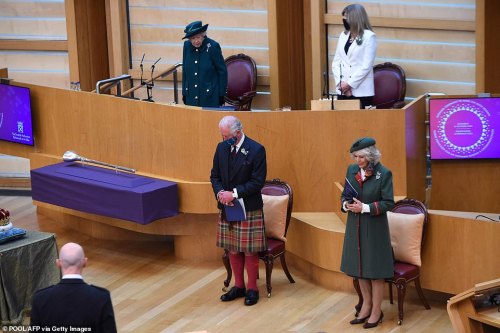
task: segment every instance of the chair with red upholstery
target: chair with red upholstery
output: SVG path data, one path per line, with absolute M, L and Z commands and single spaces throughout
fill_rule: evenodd
M 381 64 L 376 65 L 373 67 L 375 92 L 372 103 L 376 108 L 381 109 L 402 108 L 405 104 L 404 100 L 406 92 L 406 76 L 404 70 L 399 66 L 390 62 L 386 62 Z
M 236 111 L 250 111 L 253 98 L 256 96 L 257 70 L 255 61 L 250 56 L 243 54 L 238 54 L 236 55 L 232 55 L 225 59 L 228 75 L 228 83 L 227 94 L 225 98 L 225 103 L 235 107 Z
M 279 179 L 267 180 L 261 192 L 263 196 L 264 206 L 264 218 L 266 229 L 267 243 L 268 245 L 267 250 L 259 253 L 259 258 L 264 261 L 266 269 L 266 282 L 268 297 L 271 297 L 272 288 L 271 281 L 271 277 L 275 259 L 279 257 L 284 272 L 291 284 L 295 282 L 288 269 L 285 258 L 286 248 L 286 235 L 290 221 L 293 205 L 293 192 L 289 184 Z M 224 292 L 229 285 L 232 277 L 232 272 L 229 260 L 228 252 L 224 251 L 222 259 L 227 271 L 227 277 L 224 283 Z
M 431 309 L 423 293 L 420 283 L 420 270 L 421 262 L 420 257 L 421 245 L 423 241 L 425 228 L 428 222 L 428 213 L 424 204 L 418 200 L 410 199 L 404 199 L 397 202 L 391 212 L 388 212 L 388 219 L 391 238 L 395 258 L 394 267 L 394 277 L 385 280 L 389 285 L 389 289 L 390 303 L 393 304 L 393 296 L 392 287 L 393 283 L 397 288 L 398 298 L 398 325 L 401 325 L 404 317 L 403 306 L 408 283 L 414 282 L 419 297 L 426 309 Z M 363 300 L 359 285 L 358 280 L 354 279 L 353 283 L 358 294 L 359 301 L 356 307 L 356 316 L 360 311 Z

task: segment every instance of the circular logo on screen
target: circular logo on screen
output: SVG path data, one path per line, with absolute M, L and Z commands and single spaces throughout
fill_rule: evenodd
M 466 158 L 474 156 L 480 153 L 488 147 L 492 139 L 492 129 L 489 121 L 490 115 L 489 111 L 482 105 L 472 100 L 458 100 L 447 104 L 437 113 L 437 126 L 434 132 L 434 136 L 438 145 L 447 153 L 453 156 Z

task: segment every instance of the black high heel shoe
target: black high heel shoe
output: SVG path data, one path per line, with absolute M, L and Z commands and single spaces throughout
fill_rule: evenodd
M 381 312 L 381 314 L 379 318 L 376 322 L 372 323 L 368 322 L 364 323 L 363 328 L 366 329 L 373 328 L 377 326 L 378 326 L 379 323 L 382 323 L 383 317 L 383 312 Z
M 368 314 L 366 317 L 362 318 L 356 318 L 350 321 L 351 326 L 352 325 L 361 324 L 365 323 L 365 321 L 369 318 L 371 314 Z

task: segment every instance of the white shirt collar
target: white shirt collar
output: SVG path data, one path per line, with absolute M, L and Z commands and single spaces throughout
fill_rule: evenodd
M 244 141 L 245 137 L 244 133 L 242 133 L 242 135 L 241 139 L 237 145 L 236 146 L 236 151 L 238 152 Z
M 79 274 L 66 274 L 64 275 L 63 275 L 62 279 L 82 279 L 83 281 L 83 277 Z

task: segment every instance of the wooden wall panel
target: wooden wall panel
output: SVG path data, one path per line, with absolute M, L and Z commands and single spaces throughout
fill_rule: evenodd
M 155 69 L 159 71 L 168 68 L 178 62 L 182 62 L 183 30 L 188 23 L 197 20 L 202 20 L 204 24 L 209 24 L 207 35 L 220 43 L 224 58 L 234 54 L 244 53 L 253 57 L 257 64 L 258 76 L 265 77 L 264 81 L 260 80 L 257 88 L 259 95 L 256 102 L 252 106 L 256 108 L 270 109 L 269 86 L 269 58 L 267 1 L 263 0 L 245 1 L 214 0 L 206 1 L 191 1 L 157 0 L 153 1 L 129 0 L 132 65 L 131 73 L 136 72 L 144 53 L 144 66 L 147 77 L 150 78 L 149 68 L 157 59 L 161 58 Z M 166 100 L 173 100 L 173 94 L 168 96 Z M 159 84 L 158 89 L 163 85 Z
M 456 294 L 478 283 L 498 278 L 498 259 L 497 242 L 500 236 L 500 223 L 475 220 L 473 214 L 447 212 L 430 210 L 429 215 L 429 221 L 425 231 L 422 252 L 421 283 L 423 288 L 445 293 Z M 296 212 L 292 214 L 292 219 L 287 236 L 287 251 L 303 260 L 310 265 L 301 266 L 303 272 L 317 270 L 310 278 L 317 282 L 323 276 L 333 272 L 340 273 L 340 266 L 345 228 L 345 224 L 338 219 L 345 213 L 304 213 Z M 340 285 L 333 288 L 341 288 Z
M 473 214 L 449 216 L 443 215 L 447 212 L 435 211 L 430 211 L 430 220 L 426 230 L 422 253 L 421 283 L 423 288 L 431 289 L 453 294 L 458 293 L 478 283 L 491 280 L 499 277 L 498 260 L 498 240 L 500 236 L 500 223 L 475 220 Z
M 402 66 L 407 76 L 407 102 L 428 92 L 440 92 L 448 94 L 474 94 L 476 90 L 475 64 L 476 60 L 475 19 L 475 1 L 471 0 L 453 1 L 433 1 L 428 0 L 419 2 L 407 1 L 392 2 L 384 1 L 360 1 L 367 11 L 376 34 L 378 46 L 375 63 L 392 62 Z M 330 92 L 335 85 L 331 71 L 331 66 L 339 34 L 343 30 L 340 13 L 349 3 L 345 1 L 327 0 L 328 42 L 329 57 L 328 63 Z
M 0 33 L 0 67 L 9 67 L 11 78 L 17 81 L 38 84 L 42 84 L 54 87 L 69 87 L 69 69 L 66 38 L 67 40 L 64 1 L 17 1 L 5 0 L 1 2 Z
M 475 13 L 475 0 L 450 1 L 422 0 L 418 2 L 412 1 L 399 1 L 397 2 L 380 0 L 382 1 L 361 1 L 357 2 L 364 6 L 367 11 L 369 16 L 378 17 L 416 19 L 421 18 L 425 19 L 442 20 L 451 19 L 465 21 L 474 21 Z M 348 1 L 327 0 L 327 12 L 334 12 L 339 13 L 348 5 L 352 3 Z
M 464 211 L 500 213 L 500 200 L 498 200 L 498 194 L 500 187 L 500 180 L 496 175 L 500 167 L 500 160 L 474 160 L 462 161 L 454 160 L 450 161 L 442 160 L 434 160 L 432 163 L 432 182 L 430 208 L 435 209 L 458 211 Z
M 272 58 L 271 71 L 271 77 L 272 107 L 291 106 L 292 109 L 305 109 L 306 84 L 305 79 L 304 31 L 303 2 L 294 0 L 269 1 L 269 24 L 272 29 L 270 29 L 269 36 L 272 41 L 270 43 L 270 57 Z
M 481 92 L 500 93 L 500 68 L 498 65 L 498 56 L 500 53 L 500 36 L 498 33 L 500 6 L 500 2 L 493 0 L 478 0 L 477 21 L 478 36 L 477 69 L 477 75 L 480 79 L 478 81 L 479 86 L 477 91 Z
M 65 3 L 67 28 L 68 32 L 68 46 L 70 65 L 70 71 L 71 81 L 80 82 L 81 90 L 92 91 L 95 87 L 97 81 L 109 78 L 109 66 L 107 32 L 106 9 L 106 3 L 97 1 L 96 2 L 81 0 L 66 0 Z
M 35 1 L 37 0 L 29 1 L 7 0 L 2 0 L 1 5 L 2 16 L 11 17 L 23 16 L 24 17 L 33 17 L 42 18 L 40 17 L 51 18 L 58 17 L 60 18 L 65 16 L 64 9 L 63 0 L 59 1 Z
M 0 142 L 0 152 L 30 158 L 32 167 L 59 161 L 66 150 L 74 150 L 83 156 L 104 162 L 136 168 L 141 174 L 178 181 L 183 189 L 183 195 L 189 194 L 196 197 L 201 193 L 211 199 L 209 177 L 214 150 L 220 139 L 218 124 L 222 116 L 229 113 L 214 111 L 204 111 L 130 100 L 112 96 L 27 85 L 31 88 L 34 114 L 35 145 L 32 149 Z M 281 178 L 289 182 L 295 190 L 295 211 L 332 211 L 337 202 L 334 198 L 333 182 L 344 179 L 347 165 L 352 163 L 347 150 L 355 139 L 369 135 L 375 137 L 383 155 L 382 163 L 393 171 L 396 195 L 406 195 L 408 186 L 417 176 L 407 177 L 405 130 L 406 117 L 405 110 L 374 110 L 369 112 L 361 111 L 329 111 L 255 112 L 238 112 L 246 134 L 264 144 L 268 155 L 268 179 Z M 215 211 L 215 206 L 209 205 L 210 211 L 206 211 L 206 201 L 186 200 L 193 205 L 188 212 L 211 213 Z M 391 123 L 391 131 L 387 131 L 387 123 Z
M 30 64 L 29 69 L 39 71 L 52 71 L 56 72 L 67 71 L 69 66 L 67 52 L 43 52 L 21 51 L 14 51 L 2 50 L 0 53 L 0 67 L 4 66 L 7 64 L 12 68 L 21 71 L 26 64 Z

